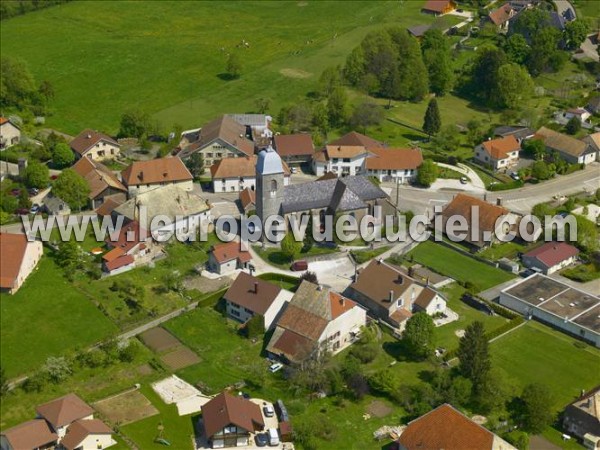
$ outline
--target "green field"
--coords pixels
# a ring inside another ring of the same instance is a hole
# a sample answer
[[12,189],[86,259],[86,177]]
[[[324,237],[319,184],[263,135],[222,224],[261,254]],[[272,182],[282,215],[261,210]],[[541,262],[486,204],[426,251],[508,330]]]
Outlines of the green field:
[[61,270],[50,257],[44,256],[37,269],[27,280],[21,289],[14,295],[0,295],[0,314],[2,337],[0,346],[2,366],[6,371],[8,377],[14,377],[39,367],[48,356],[58,356],[75,348],[87,346],[115,333],[117,329],[115,325],[99,311],[89,298],[65,279]]
[[450,277],[461,282],[472,282],[478,291],[482,291],[513,278],[511,274],[483,263],[438,244],[431,241],[427,241],[420,244],[407,255],[414,261],[426,266],[439,273]]
[[[166,130],[176,123],[185,127],[198,126],[222,112],[251,112],[256,98],[265,97],[272,99],[271,111],[277,111],[281,105],[297,101],[315,88],[317,79],[324,68],[341,63],[367,32],[384,24],[406,26],[434,21],[433,17],[420,13],[421,2],[353,2],[351,8],[340,2],[198,2],[152,1],[124,2],[88,1],[70,3],[3,21],[0,35],[3,55],[17,56],[26,60],[37,80],[50,79],[57,94],[46,124],[74,134],[89,126],[115,133],[122,111],[137,107],[151,113]],[[227,56],[231,52],[239,53],[243,63],[242,77],[234,81],[225,81],[217,76],[224,72]],[[243,40],[249,42],[249,48],[238,46]]]
[[581,394],[582,389],[589,390],[598,384],[598,373],[600,373],[600,350],[589,346],[581,348],[575,345],[578,341],[537,322],[533,321],[491,344],[491,351],[494,363],[503,368],[514,381],[520,386],[535,382],[546,384],[553,391],[556,410],[560,409]]

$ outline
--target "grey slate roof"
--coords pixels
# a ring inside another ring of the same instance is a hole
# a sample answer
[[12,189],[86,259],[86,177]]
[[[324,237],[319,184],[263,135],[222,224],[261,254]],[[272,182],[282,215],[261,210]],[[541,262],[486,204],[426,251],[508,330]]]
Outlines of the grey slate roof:
[[336,211],[345,211],[367,207],[365,201],[387,198],[387,194],[373,184],[366,176],[351,176],[343,178],[323,180],[300,184],[284,186],[284,199],[282,205],[282,213],[286,213],[329,207]]
[[494,129],[494,135],[497,136],[506,137],[512,135],[517,139],[524,139],[533,136],[535,133],[535,131],[529,128],[521,126],[499,126]]

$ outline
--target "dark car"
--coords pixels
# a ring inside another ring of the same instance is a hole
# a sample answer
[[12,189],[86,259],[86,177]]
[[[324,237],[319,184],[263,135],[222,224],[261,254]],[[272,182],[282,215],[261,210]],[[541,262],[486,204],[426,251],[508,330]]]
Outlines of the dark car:
[[20,196],[21,192],[21,190],[19,189],[12,189],[11,191],[11,195],[15,196],[16,197]]
[[30,211],[26,208],[20,208],[16,210],[15,209],[15,214],[20,215],[28,215]]
[[303,260],[299,260],[292,263],[291,268],[292,271],[304,271],[308,269],[308,265],[307,261]]
[[40,210],[40,205],[38,204],[33,204],[29,212],[32,214],[37,214]]
[[35,188],[30,188],[29,191],[28,190],[30,196],[34,196],[39,194],[39,189]]
[[255,442],[258,447],[263,447],[267,446],[269,442],[269,438],[267,434],[265,433],[257,433],[255,436]]

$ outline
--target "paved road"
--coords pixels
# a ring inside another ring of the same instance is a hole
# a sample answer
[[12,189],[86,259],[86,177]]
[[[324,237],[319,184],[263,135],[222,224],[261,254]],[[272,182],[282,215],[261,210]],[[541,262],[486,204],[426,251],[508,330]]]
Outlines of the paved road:
[[[600,164],[596,162],[589,165],[584,170],[563,176],[559,176],[551,180],[535,185],[528,185],[522,188],[504,191],[481,193],[490,202],[495,202],[500,197],[507,208],[521,214],[529,213],[534,205],[551,200],[556,194],[569,195],[583,191],[592,192],[600,187]],[[434,205],[443,205],[452,199],[461,190],[443,190],[422,189],[410,186],[400,185],[400,210],[411,210],[416,213],[423,214],[432,210]],[[390,193],[390,198],[395,200],[397,186],[393,183],[381,183]]]

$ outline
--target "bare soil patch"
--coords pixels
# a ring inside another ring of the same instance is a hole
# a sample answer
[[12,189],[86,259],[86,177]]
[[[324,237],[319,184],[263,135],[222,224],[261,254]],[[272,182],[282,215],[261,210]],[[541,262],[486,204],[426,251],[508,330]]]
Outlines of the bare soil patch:
[[393,412],[392,408],[381,401],[375,400],[370,403],[367,408],[367,412],[372,416],[380,418],[387,416]]
[[132,423],[160,413],[143,394],[137,390],[122,393],[97,402],[93,404],[94,408],[108,418],[112,423],[122,425]]
[[180,347],[172,351],[161,356],[161,360],[171,369],[175,371],[198,363],[201,361],[201,358],[189,348],[185,346],[180,346]]
[[162,353],[175,348],[181,345],[180,341],[165,329],[160,327],[156,327],[146,331],[140,335],[143,343],[153,351],[157,353]]
[[290,78],[303,79],[311,77],[313,74],[309,72],[300,69],[288,68],[284,68],[279,71],[283,76]]

